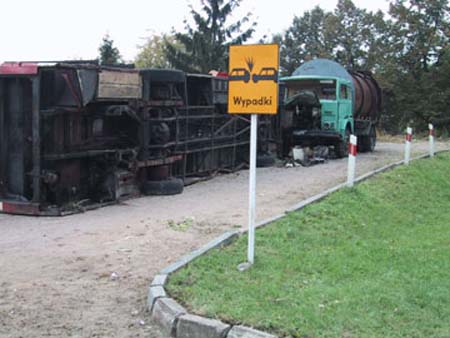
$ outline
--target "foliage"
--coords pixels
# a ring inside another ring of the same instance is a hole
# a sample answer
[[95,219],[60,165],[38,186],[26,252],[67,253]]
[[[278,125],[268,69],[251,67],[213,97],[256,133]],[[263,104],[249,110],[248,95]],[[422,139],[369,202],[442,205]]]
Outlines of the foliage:
[[140,68],[171,68],[171,65],[167,57],[166,52],[166,44],[169,43],[174,49],[178,50],[182,47],[177,42],[174,36],[169,35],[165,34],[153,34],[148,37],[143,45],[139,47],[139,52],[135,60],[136,66]]
[[197,10],[191,5],[191,13],[193,21],[193,26],[186,20],[185,33],[178,32],[174,33],[175,39],[181,44],[183,48],[179,48],[173,43],[166,39],[167,49],[167,58],[171,65],[175,68],[190,72],[197,72],[206,73],[213,69],[220,70],[227,70],[227,64],[228,46],[231,44],[240,44],[246,41],[252,36],[256,23],[250,23],[251,14],[249,13],[241,19],[230,24],[228,24],[230,16],[240,4],[242,0],[201,0],[201,9]]
[[448,321],[450,317],[450,262],[449,258],[450,210],[447,205],[450,198],[450,154],[444,154],[429,160],[420,160],[386,173],[352,188],[335,193],[321,202],[309,206],[257,231],[255,265],[246,272],[238,272],[236,266],[245,260],[247,237],[243,236],[230,246],[212,251],[171,276],[168,287],[169,292],[196,313],[270,331],[281,336],[304,337],[450,337]]
[[280,44],[281,72],[286,75],[290,74],[305,61],[318,57],[325,58],[331,58],[333,47],[325,35],[327,34],[328,19],[330,18],[330,13],[327,13],[319,7],[315,7],[312,11],[306,11],[302,17],[295,17],[291,26],[283,35],[279,34],[274,36],[274,42]]
[[402,130],[408,124],[418,129],[425,129],[429,121],[436,121],[443,128],[450,128],[450,109],[447,103],[450,88],[448,82],[450,75],[448,65],[449,54],[450,16],[448,0],[391,0],[388,17],[381,12],[372,13],[356,7],[351,0],[339,0],[334,12],[327,12],[318,7],[299,16],[295,17],[290,27],[285,32],[274,37],[274,41],[281,44],[281,70],[285,75],[289,75],[304,62],[312,58],[323,57],[333,59],[349,69],[372,71],[385,92],[385,110],[382,115],[382,127],[388,131],[396,133]]
[[393,47],[390,52],[389,62],[395,65],[396,72],[385,72],[381,75],[386,78],[388,83],[392,83],[392,90],[396,103],[395,111],[390,114],[396,116],[400,126],[409,124],[419,129],[425,129],[428,122],[436,118],[450,118],[450,110],[444,101],[448,94],[449,87],[441,87],[436,84],[444,83],[450,74],[441,72],[446,69],[444,65],[448,59],[448,41],[450,20],[448,2],[444,0],[420,1],[412,0],[408,1],[402,0],[396,0],[391,3],[389,13],[392,19],[389,29],[386,33],[390,36]]
[[99,56],[100,64],[105,65],[116,65],[122,63],[121,56],[119,50],[115,47],[113,46],[114,42],[110,37],[108,33],[102,38],[102,43],[99,48]]

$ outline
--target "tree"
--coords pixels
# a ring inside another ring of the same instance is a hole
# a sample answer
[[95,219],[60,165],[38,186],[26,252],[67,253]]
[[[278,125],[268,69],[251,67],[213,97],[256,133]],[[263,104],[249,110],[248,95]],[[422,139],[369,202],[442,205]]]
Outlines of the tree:
[[273,41],[281,44],[281,57],[282,73],[290,74],[305,61],[316,58],[327,58],[332,59],[350,69],[371,69],[376,63],[370,55],[381,47],[379,30],[384,22],[382,11],[376,14],[357,8],[351,0],[339,0],[334,12],[327,12],[317,6],[311,11],[307,11],[301,17],[296,16],[292,24],[284,34],[275,36]]
[[330,15],[326,25],[325,36],[327,41],[329,41],[334,48],[333,53],[337,62],[349,69],[363,69],[367,62],[369,45],[368,44],[372,32],[369,27],[368,15],[366,11],[355,6],[351,0],[339,0],[335,9],[334,15]]
[[351,0],[339,0],[334,12],[326,12],[317,7],[299,17],[295,17],[292,24],[285,33],[274,36],[274,41],[281,44],[281,69],[286,74],[290,74],[304,62],[312,58],[323,57],[333,59],[347,68],[357,70],[371,70],[383,89],[385,106],[382,116],[382,126],[394,133],[400,132],[409,124],[418,130],[426,129],[428,121],[436,121],[443,128],[450,130],[450,111],[448,104],[450,97],[450,48],[449,44],[450,28],[450,13],[448,0],[391,0],[388,18],[380,11],[373,13],[356,7]]
[[325,25],[331,13],[326,12],[317,6],[311,11],[307,11],[301,17],[295,16],[291,25],[283,35],[279,34],[274,36],[274,42],[280,44],[281,68],[281,72],[286,75],[290,75],[296,69],[305,61],[314,58],[320,57],[327,58],[331,58],[333,48],[330,44],[330,41],[325,38]]
[[180,43],[183,48],[178,48],[172,43],[166,39],[167,57],[171,65],[175,68],[190,72],[198,72],[205,73],[213,69],[220,70],[227,70],[228,46],[231,44],[240,44],[246,41],[252,36],[256,23],[249,23],[251,15],[249,12],[243,19],[228,24],[229,19],[234,10],[239,6],[242,0],[202,0],[200,12],[190,6],[190,11],[193,21],[193,26],[185,20],[185,27],[186,33],[174,32],[176,41]]
[[176,41],[175,37],[165,34],[153,34],[147,38],[145,44],[139,47],[139,52],[135,60],[136,66],[140,68],[171,68],[172,66],[168,59],[166,52],[166,47],[168,42],[172,46],[177,50],[181,48],[180,44]]
[[398,56],[406,71],[416,72],[420,73],[421,70],[428,71],[429,66],[439,61],[448,45],[450,29],[449,28],[449,21],[450,9],[448,4],[448,0],[429,0],[425,1],[417,0],[395,0],[390,5],[389,14],[392,16],[394,23],[392,34],[396,36],[400,48]]
[[99,48],[99,54],[100,64],[105,65],[116,65],[122,63],[121,55],[120,54],[119,50],[115,47],[113,45],[114,41],[110,38],[109,34],[107,34],[102,38],[102,43]]
[[392,19],[389,35],[395,48],[392,52],[391,59],[395,59],[395,70],[383,73],[392,85],[392,91],[397,105],[395,114],[399,117],[400,125],[410,124],[418,130],[425,129],[428,122],[434,119],[445,119],[450,117],[448,106],[449,83],[447,79],[450,75],[448,65],[450,14],[447,0],[431,0],[427,1],[411,0],[394,0],[390,5],[389,13]]

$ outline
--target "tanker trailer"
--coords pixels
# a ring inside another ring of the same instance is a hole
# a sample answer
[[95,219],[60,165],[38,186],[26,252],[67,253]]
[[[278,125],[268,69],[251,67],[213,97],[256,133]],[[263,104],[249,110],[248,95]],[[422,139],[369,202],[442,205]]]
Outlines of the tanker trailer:
[[369,72],[350,72],[334,61],[323,59],[317,59],[305,63],[290,76],[281,79],[286,89],[283,108],[280,115],[279,128],[283,146],[283,156],[287,155],[293,147],[312,148],[319,146],[333,147],[335,153],[338,158],[347,156],[349,139],[351,134],[358,136],[358,147],[360,151],[373,151],[376,144],[376,131],[375,127],[381,108],[381,91],[377,83]]

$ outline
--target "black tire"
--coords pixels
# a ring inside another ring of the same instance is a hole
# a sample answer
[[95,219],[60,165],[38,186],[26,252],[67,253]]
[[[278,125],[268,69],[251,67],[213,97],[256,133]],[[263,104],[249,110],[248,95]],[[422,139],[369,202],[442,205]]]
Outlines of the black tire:
[[351,131],[349,127],[347,127],[345,133],[344,139],[340,141],[334,146],[335,154],[337,158],[343,158],[348,156]]
[[261,155],[257,155],[256,166],[260,168],[266,167],[270,167],[274,165],[275,163],[275,158],[271,155],[267,154],[263,154]]
[[147,181],[143,184],[142,189],[142,193],[145,195],[173,195],[182,193],[184,188],[184,184],[183,180],[175,178],[170,178],[166,180],[154,181]]
[[358,136],[358,152],[362,153],[367,152],[367,150],[368,136]]
[[366,149],[366,151],[371,152],[372,152],[375,150],[376,144],[377,135],[376,134],[376,130],[374,126],[372,126],[370,130],[369,135],[367,138]]
[[375,127],[372,126],[369,131],[369,135],[361,136],[360,138],[361,142],[357,142],[360,144],[359,147],[359,151],[362,152],[373,152],[375,148],[376,144],[376,131]]

